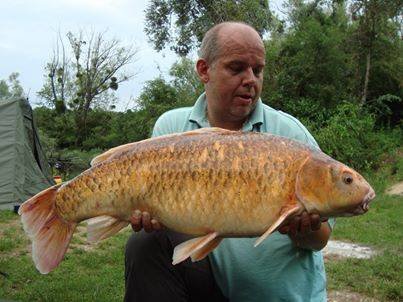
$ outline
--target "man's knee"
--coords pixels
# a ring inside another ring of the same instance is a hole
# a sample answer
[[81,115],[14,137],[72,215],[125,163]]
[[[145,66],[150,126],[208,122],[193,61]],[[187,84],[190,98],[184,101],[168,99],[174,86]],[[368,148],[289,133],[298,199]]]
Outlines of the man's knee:
[[144,232],[140,232],[138,233],[132,234],[127,242],[126,247],[125,255],[126,263],[135,261],[136,263],[144,261],[148,258],[150,253],[155,253],[159,247],[156,242],[155,233],[148,234]]

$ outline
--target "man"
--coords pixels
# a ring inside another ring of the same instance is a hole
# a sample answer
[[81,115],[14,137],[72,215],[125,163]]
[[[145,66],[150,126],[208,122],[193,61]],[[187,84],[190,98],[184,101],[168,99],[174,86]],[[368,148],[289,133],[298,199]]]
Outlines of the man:
[[[226,239],[203,261],[192,263],[188,260],[175,266],[170,265],[174,246],[190,238],[167,230],[151,232],[162,228],[148,213],[137,212],[133,217],[132,224],[135,231],[144,228],[147,233],[143,232],[132,236],[127,244],[126,255],[126,301],[228,301],[283,301],[326,301],[325,277],[322,254],[318,251],[326,245],[331,232],[330,223],[321,221],[319,216],[304,213],[282,228],[263,242],[262,246],[253,249],[254,238],[236,238]],[[193,107],[176,109],[163,114],[156,123],[153,134],[155,136],[213,126],[233,130],[269,132],[291,138],[317,147],[316,142],[302,124],[293,117],[264,105],[260,99],[265,61],[265,50],[261,38],[253,28],[243,23],[228,22],[217,25],[207,32],[202,42],[199,59],[196,64],[196,70],[205,88],[205,93],[200,96]]]

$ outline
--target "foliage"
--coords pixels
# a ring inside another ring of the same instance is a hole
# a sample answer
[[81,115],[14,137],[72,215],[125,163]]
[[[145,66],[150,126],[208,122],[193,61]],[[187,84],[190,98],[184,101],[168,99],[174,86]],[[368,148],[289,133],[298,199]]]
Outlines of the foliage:
[[375,120],[374,116],[358,105],[346,102],[337,106],[335,110],[326,122],[319,128],[313,129],[314,135],[323,151],[338,160],[358,169],[365,169],[378,167],[383,154],[387,153],[399,146],[403,142],[398,138],[402,138],[403,131],[398,128],[394,131],[375,131]]
[[[203,90],[202,86],[197,77],[191,60],[183,58],[173,65],[170,72],[172,78],[170,82],[162,78],[157,78],[146,83],[141,94],[138,99],[136,108],[123,112],[115,112],[101,108],[95,108],[88,111],[86,123],[88,128],[86,137],[82,140],[80,149],[84,150],[101,149],[106,149],[130,142],[144,139],[148,137],[157,118],[164,112],[173,108],[192,105]],[[51,144],[54,150],[70,148],[76,148],[76,139],[77,134],[76,113],[72,108],[61,114],[48,107],[42,106],[34,108],[34,115],[42,136],[47,141],[52,140]]]
[[246,0],[238,0],[234,1],[228,0],[213,1],[209,0],[205,1],[163,0],[152,0],[146,11],[146,18],[145,31],[150,41],[156,50],[160,51],[168,45],[179,55],[186,55],[196,46],[200,43],[205,32],[215,24],[225,21],[242,21],[250,24],[256,28],[261,35],[268,31],[272,19],[272,15],[269,9],[268,1]]
[[24,97],[25,94],[23,89],[18,79],[19,75],[19,73],[15,72],[11,74],[10,74],[7,80],[0,80],[0,99],[5,99],[19,97]]
[[173,77],[171,84],[175,89],[180,97],[180,100],[183,106],[188,106],[194,103],[196,98],[203,92],[204,88],[195,70],[195,61],[182,57],[178,62],[174,63],[170,70],[170,76]]
[[[314,1],[288,0],[287,5],[287,22],[269,19],[277,24],[265,38],[266,62],[262,100],[271,106],[291,114],[301,120],[312,132],[319,142],[323,150],[338,159],[359,169],[376,168],[380,165],[381,155],[402,142],[402,106],[401,73],[403,61],[401,55],[402,45],[396,12],[381,4],[379,12],[368,12],[378,0],[358,1]],[[194,70],[194,62],[184,57],[173,65],[168,79],[161,76],[146,83],[135,107],[125,112],[111,112],[106,104],[102,106],[100,100],[104,98],[109,100],[109,96],[101,97],[89,106],[86,116],[84,134],[82,125],[80,103],[74,103],[78,92],[77,88],[86,77],[71,71],[79,65],[83,68],[86,64],[76,62],[76,55],[86,47],[97,44],[77,36],[73,39],[71,35],[69,42],[75,51],[69,64],[63,66],[64,47],[60,38],[59,50],[55,49],[55,56],[60,64],[53,63],[57,97],[48,100],[62,100],[61,89],[64,82],[64,113],[47,108],[35,108],[39,126],[47,140],[53,141],[54,150],[79,148],[83,150],[106,149],[122,144],[148,138],[156,120],[163,112],[178,107],[191,106],[204,89]],[[172,43],[180,50],[186,52],[181,43],[185,43],[190,48],[197,44],[187,43],[187,38],[200,41],[201,33],[215,21],[214,12],[220,12],[219,17],[234,16],[238,13],[246,17],[245,8],[249,5],[262,5],[261,9],[254,9],[258,14],[269,13],[263,7],[267,2],[247,1],[196,1],[186,1],[161,0],[151,2],[148,13],[155,24],[159,24],[161,48],[168,43]],[[362,105],[362,90],[366,72],[366,43],[363,31],[368,24],[363,18],[375,18],[376,34],[371,39],[371,64],[366,103]],[[171,27],[178,29],[177,36],[164,36]],[[270,28],[262,23],[258,30],[262,33]],[[174,40],[185,32],[189,35],[179,41]],[[233,9],[234,3],[242,3],[238,8]],[[47,82],[48,92],[52,85]],[[164,11],[172,14],[171,19]],[[189,3],[195,4],[189,8]]]
[[395,16],[400,16],[402,7],[402,1],[390,0],[353,0],[350,9],[356,26],[353,32],[353,38],[352,42],[358,43],[356,54],[359,62],[365,62],[365,71],[360,71],[363,74],[361,100],[362,105],[366,103],[369,93],[369,86],[372,66],[377,63],[383,63],[383,61],[375,58],[380,54],[385,55],[393,49],[395,45],[400,45],[395,43],[390,43],[390,39],[399,39],[401,32],[401,25],[398,20],[392,21]]
[[147,82],[138,100],[138,105],[140,109],[140,114],[144,117],[148,136],[150,135],[153,126],[156,120],[159,116],[165,112],[178,106],[181,101],[180,96],[173,86],[172,86],[163,79],[158,77],[157,79]]
[[401,121],[403,114],[403,110],[402,99],[398,96],[390,94],[385,94],[387,95],[382,95],[377,98],[367,102],[366,105],[369,111],[373,113],[377,120],[378,124],[383,126],[390,127],[393,125],[398,125]]
[[116,98],[112,91],[117,90],[120,83],[128,80],[132,75],[121,72],[122,68],[131,62],[136,52],[130,47],[123,47],[117,39],[107,40],[104,33],[93,33],[85,36],[82,31],[76,34],[68,32],[67,37],[70,48],[70,53],[65,50],[63,39],[59,36],[59,41],[56,46],[52,60],[46,67],[46,80],[44,86],[38,94],[47,104],[51,104],[59,114],[65,114],[68,110],[72,113],[75,132],[75,147],[84,148],[84,141],[92,134],[89,130],[91,122],[89,112],[96,108],[107,108],[114,105]]
[[[343,12],[343,8],[339,8],[335,11],[336,15],[331,14],[319,7],[312,7],[312,4],[306,4],[298,3],[298,7],[293,9],[295,27],[284,35],[273,36],[271,40],[266,40],[266,58],[267,64],[265,70],[267,76],[264,84],[263,98],[274,107],[283,108],[288,103],[295,102],[301,99],[309,99],[326,108],[334,107],[340,101],[348,96],[351,84],[349,76],[350,64],[351,59],[345,49],[347,18]],[[311,12],[308,18],[307,11]]]

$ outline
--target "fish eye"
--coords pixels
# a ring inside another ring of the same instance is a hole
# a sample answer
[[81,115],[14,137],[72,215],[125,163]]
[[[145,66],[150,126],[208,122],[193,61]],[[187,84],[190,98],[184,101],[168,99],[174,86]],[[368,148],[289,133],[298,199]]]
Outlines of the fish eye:
[[353,179],[351,175],[347,175],[343,176],[343,182],[348,185],[352,183],[353,181]]

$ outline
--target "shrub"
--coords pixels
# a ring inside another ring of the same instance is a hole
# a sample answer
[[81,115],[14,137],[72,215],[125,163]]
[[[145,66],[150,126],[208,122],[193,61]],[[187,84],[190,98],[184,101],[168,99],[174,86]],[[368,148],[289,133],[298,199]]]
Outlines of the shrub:
[[380,163],[382,154],[387,153],[396,148],[400,143],[397,137],[401,136],[401,129],[392,130],[375,130],[375,120],[374,116],[356,104],[352,103],[344,102],[337,106],[324,126],[313,131],[314,135],[322,149],[325,152],[334,158],[344,163],[357,169],[363,169],[376,168]]

